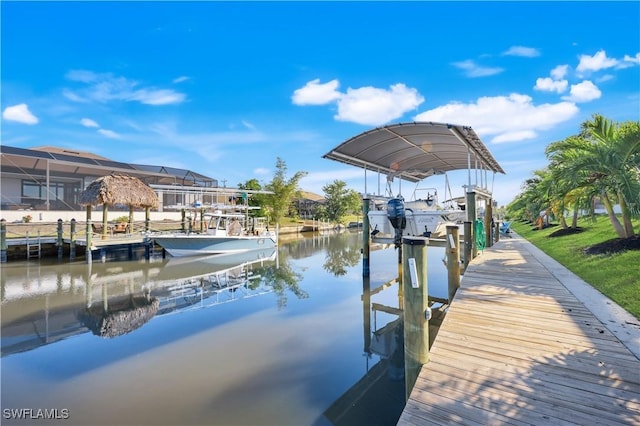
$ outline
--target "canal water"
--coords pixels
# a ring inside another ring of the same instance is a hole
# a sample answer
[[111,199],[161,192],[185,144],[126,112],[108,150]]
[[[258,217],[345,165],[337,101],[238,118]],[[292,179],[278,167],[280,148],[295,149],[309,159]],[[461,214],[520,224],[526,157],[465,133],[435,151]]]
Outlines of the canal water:
[[[311,235],[280,244],[277,249],[240,256],[177,258],[87,264],[83,262],[10,262],[2,265],[1,392],[2,424],[138,425],[395,425],[405,404],[402,323],[397,314],[399,304],[398,285],[383,286],[397,276],[397,251],[391,247],[372,250],[370,280],[362,280],[361,232],[349,231],[324,235]],[[428,248],[429,295],[447,298],[443,248]]]

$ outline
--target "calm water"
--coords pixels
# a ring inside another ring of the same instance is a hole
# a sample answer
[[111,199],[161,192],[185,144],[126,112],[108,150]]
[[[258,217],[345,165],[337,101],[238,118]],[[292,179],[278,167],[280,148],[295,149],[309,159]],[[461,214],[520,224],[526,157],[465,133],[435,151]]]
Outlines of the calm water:
[[[164,259],[86,264],[82,261],[49,265],[11,262],[2,265],[2,338],[1,379],[3,424],[146,425],[380,425],[395,424],[404,406],[402,325],[397,316],[373,308],[379,305],[398,307],[397,285],[363,298],[361,235],[355,231],[325,236],[310,236],[280,245],[276,252],[256,252],[245,258]],[[397,253],[393,248],[371,251],[371,290],[397,276]],[[442,263],[443,249],[429,248],[429,295],[446,297],[446,271]],[[9,419],[8,409],[25,409],[26,420]],[[53,422],[35,418],[47,415],[62,418]]]

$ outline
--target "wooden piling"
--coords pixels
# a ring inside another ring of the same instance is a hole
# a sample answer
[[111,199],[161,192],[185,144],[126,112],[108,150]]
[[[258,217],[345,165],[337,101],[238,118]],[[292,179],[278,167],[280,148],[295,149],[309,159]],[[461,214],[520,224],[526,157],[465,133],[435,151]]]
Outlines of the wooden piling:
[[187,231],[186,212],[184,208],[182,209],[181,210],[181,228],[182,232],[186,232]]
[[109,207],[108,203],[104,203],[103,206],[102,228],[101,240],[102,239],[103,240],[107,238],[107,234],[109,226],[108,225],[108,207]]
[[485,229],[485,239],[487,248],[492,247],[493,243],[492,233],[493,231],[492,221],[493,221],[493,205],[492,199],[488,199],[486,202],[484,221]]
[[[467,219],[471,224],[469,236],[470,236],[471,248],[471,256],[467,259],[470,261],[475,258],[478,254],[477,250],[477,246],[475,242],[475,222],[477,218],[476,198],[476,194],[474,191],[466,192],[466,199]],[[465,237],[467,235],[465,232]]]
[[133,205],[129,205],[129,210],[128,225],[126,231],[127,234],[132,234],[133,230],[134,222],[134,209]]
[[472,249],[473,243],[472,222],[468,221],[465,221],[464,224],[464,270],[466,270],[469,263],[472,259]]
[[370,226],[368,214],[370,207],[370,199],[364,197],[363,202],[363,226],[362,230],[363,234],[362,236],[363,242],[363,277],[370,277],[370,234],[369,230]]
[[447,259],[448,281],[448,301],[450,305],[457,290],[460,286],[460,261],[459,238],[459,231],[458,226],[452,225],[446,227],[447,235]]
[[76,251],[76,228],[77,224],[75,218],[72,218],[70,222],[70,261],[73,261],[75,259]]
[[370,355],[371,341],[371,300],[370,277],[366,276],[363,279],[363,297],[362,295],[363,305],[363,350],[365,354]]
[[150,230],[150,209],[149,207],[145,207],[145,232],[149,232]]
[[85,250],[86,263],[91,264],[92,262],[92,249],[91,251],[92,243],[92,234],[91,209],[92,209],[91,205],[87,205],[86,208],[86,252]]
[[0,219],[0,263],[6,263],[7,261],[7,254],[6,225],[6,221],[3,217],[3,219]]
[[402,261],[403,268],[402,281],[403,295],[405,362],[405,381],[406,399],[408,400],[421,368],[423,364],[428,363],[429,351],[429,332],[428,319],[430,315],[430,309],[428,303],[427,254],[428,238],[420,237],[403,237]]
[[62,219],[58,219],[57,224],[57,242],[56,244],[57,248],[58,260],[62,260],[63,256],[63,221]]

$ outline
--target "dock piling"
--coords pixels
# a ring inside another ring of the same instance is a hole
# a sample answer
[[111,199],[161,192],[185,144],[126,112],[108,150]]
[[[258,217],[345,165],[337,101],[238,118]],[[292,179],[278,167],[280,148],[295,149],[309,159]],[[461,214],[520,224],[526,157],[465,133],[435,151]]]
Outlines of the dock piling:
[[447,233],[447,259],[448,281],[448,303],[450,304],[457,290],[460,286],[460,260],[459,237],[459,231],[458,226],[455,225],[446,227]]
[[62,260],[63,256],[63,221],[62,219],[58,219],[57,224],[57,244],[56,242],[57,247],[58,261]]
[[75,218],[72,218],[70,222],[70,261],[73,261],[75,259],[76,249],[76,228],[77,224]]
[[422,365],[428,362],[429,352],[429,329],[428,322],[430,315],[430,310],[428,302],[427,248],[429,239],[422,237],[403,237],[402,260],[403,272],[401,281],[403,292],[405,363],[405,379],[406,399],[408,400]]
[[484,221],[486,247],[492,247],[493,243],[492,233],[493,229],[492,222],[493,224],[493,202],[490,197],[486,202]]
[[363,242],[363,277],[370,277],[370,244],[369,221],[368,214],[370,207],[370,199],[364,197],[363,202],[363,225],[362,229],[363,235],[362,234]]
[[6,221],[3,217],[3,219],[0,219],[0,263],[6,263],[7,261],[7,256],[6,225]]
[[472,252],[473,236],[472,231],[472,222],[468,221],[464,221],[464,259],[463,257],[464,264],[464,270],[466,270],[471,260]]

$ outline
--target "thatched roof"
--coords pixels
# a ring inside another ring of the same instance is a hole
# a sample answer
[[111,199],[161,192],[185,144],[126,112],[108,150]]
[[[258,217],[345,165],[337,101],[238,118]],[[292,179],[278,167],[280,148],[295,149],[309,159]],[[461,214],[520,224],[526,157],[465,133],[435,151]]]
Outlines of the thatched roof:
[[145,296],[134,296],[117,302],[110,302],[109,310],[105,312],[102,306],[95,306],[85,309],[78,313],[78,317],[83,324],[92,331],[94,335],[109,338],[116,337],[130,332],[140,327],[154,317],[159,308],[159,300],[156,298],[148,298]]
[[112,205],[117,204],[138,207],[145,207],[156,208],[159,203],[156,193],[147,185],[139,179],[135,177],[120,175],[111,175],[101,177],[90,184],[79,196],[79,205],[96,205],[105,204]]

